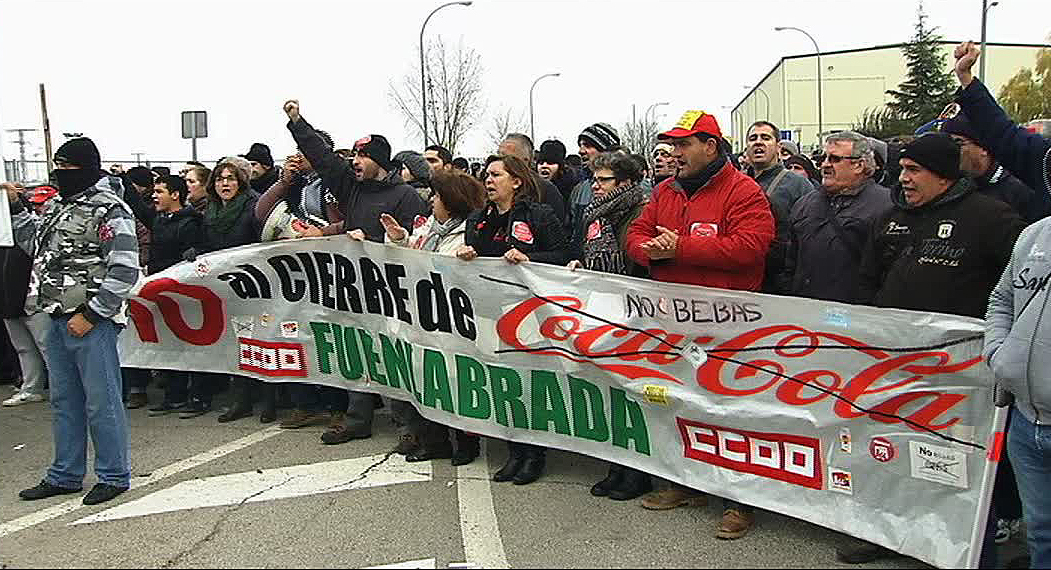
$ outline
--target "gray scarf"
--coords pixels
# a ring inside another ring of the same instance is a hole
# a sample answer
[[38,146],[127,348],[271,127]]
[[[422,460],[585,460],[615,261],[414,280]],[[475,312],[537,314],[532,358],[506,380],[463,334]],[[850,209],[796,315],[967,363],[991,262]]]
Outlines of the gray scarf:
[[[624,226],[632,221],[630,214],[635,207],[647,199],[640,185],[626,181],[609,193],[601,197],[595,197],[591,203],[586,206],[582,215],[584,234],[581,262],[586,269],[603,272],[623,275],[628,273],[628,261],[619,240],[620,232]],[[595,235],[590,231],[592,224],[597,224]]]
[[432,252],[437,251],[438,246],[443,239],[452,233],[462,225],[464,221],[462,218],[450,217],[445,223],[439,223],[435,218],[430,227],[430,231],[421,244],[419,249]]

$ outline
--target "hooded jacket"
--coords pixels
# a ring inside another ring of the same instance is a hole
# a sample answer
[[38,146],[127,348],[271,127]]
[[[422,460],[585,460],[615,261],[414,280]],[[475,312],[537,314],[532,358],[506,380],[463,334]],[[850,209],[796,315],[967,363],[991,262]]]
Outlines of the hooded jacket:
[[974,79],[969,85],[958,92],[957,101],[979,136],[979,142],[992,153],[995,159],[1030,188],[1036,191],[1033,199],[1021,215],[1025,220],[1037,220],[1051,214],[1051,140],[1026,130],[1013,122],[979,79]]
[[988,172],[972,179],[975,183],[979,192],[1000,200],[1008,204],[1029,224],[1037,220],[1029,218],[1035,214],[1037,208],[1032,205],[1038,201],[1033,190],[999,164],[993,163]]
[[[569,261],[570,253],[568,240],[561,222],[548,205],[537,203],[527,199],[515,202],[507,213],[507,225],[497,233],[505,240],[503,252],[515,248],[529,257],[533,262],[563,265]],[[485,225],[497,216],[495,205],[490,202],[481,209],[471,214],[465,221],[465,230],[464,243],[477,249],[481,241],[481,233]]]
[[[774,221],[768,201],[757,183],[725,160],[721,168],[689,198],[676,177],[667,179],[657,187],[640,215],[628,226],[627,253],[636,262],[649,268],[651,276],[656,280],[728,289],[758,291],[763,283],[765,259],[774,236]],[[642,244],[656,236],[658,225],[679,232],[678,244],[674,259],[651,261],[642,248]]]
[[858,302],[877,306],[943,313],[983,318],[989,295],[1010,259],[1012,248],[1025,223],[1007,204],[974,191],[973,181],[963,177],[941,195],[923,206],[911,207],[905,201],[903,189],[898,185],[893,192],[894,208],[874,223],[861,265]]
[[287,126],[297,145],[320,177],[323,185],[337,196],[342,210],[343,221],[326,227],[322,231],[327,235],[333,235],[347,230],[362,229],[368,240],[383,243],[385,232],[379,220],[380,214],[389,213],[404,228],[415,227],[416,216],[425,216],[429,208],[413,187],[404,183],[396,171],[389,172],[383,180],[357,180],[351,163],[336,154],[323,140],[309,123],[301,117],[297,122],[288,122]]
[[990,296],[986,321],[984,356],[998,382],[999,387],[1013,394],[1015,407],[1031,422],[1046,425],[1051,419],[1051,315],[1048,305],[1049,282],[1051,278],[1051,217],[1035,223],[1024,230],[1014,246],[1010,262]]

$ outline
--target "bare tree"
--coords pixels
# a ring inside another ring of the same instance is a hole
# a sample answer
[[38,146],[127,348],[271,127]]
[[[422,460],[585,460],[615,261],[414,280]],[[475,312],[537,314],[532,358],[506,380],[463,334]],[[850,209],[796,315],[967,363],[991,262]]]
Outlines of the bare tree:
[[644,117],[625,123],[622,128],[621,133],[621,137],[622,145],[631,152],[640,154],[645,157],[649,161],[657,141],[657,136],[660,131],[656,120],[648,120]]
[[[425,55],[427,71],[427,129],[430,141],[444,146],[455,154],[457,145],[466,132],[476,125],[484,114],[485,106],[482,99],[482,81],[483,69],[480,56],[475,50],[460,43],[454,48],[449,49],[439,37],[427,44]],[[420,70],[418,62],[411,72],[404,76],[398,86],[392,81],[388,90],[394,108],[402,113],[406,125],[414,130],[422,143],[423,135]]]
[[508,107],[494,114],[486,132],[492,145],[492,149],[496,149],[508,133],[519,132],[525,132],[527,129],[527,123],[525,119],[525,110],[516,111],[512,108]]

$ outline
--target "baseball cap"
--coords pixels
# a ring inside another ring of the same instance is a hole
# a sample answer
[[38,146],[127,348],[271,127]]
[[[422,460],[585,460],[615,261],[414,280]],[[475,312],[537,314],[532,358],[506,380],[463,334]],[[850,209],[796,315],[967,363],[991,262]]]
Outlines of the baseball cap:
[[715,117],[702,110],[688,110],[682,116],[672,129],[658,135],[658,139],[681,138],[701,134],[717,138],[722,138],[721,130]]

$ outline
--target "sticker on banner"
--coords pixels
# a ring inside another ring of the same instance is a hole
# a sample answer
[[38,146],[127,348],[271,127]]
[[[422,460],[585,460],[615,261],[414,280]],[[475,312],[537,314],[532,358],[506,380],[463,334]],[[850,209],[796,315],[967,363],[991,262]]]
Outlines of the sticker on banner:
[[231,319],[231,323],[236,336],[239,337],[251,337],[254,333],[255,318],[251,316],[233,316]]
[[916,478],[961,488],[968,489],[967,466],[967,456],[961,451],[951,448],[933,445],[923,442],[909,441],[910,450],[911,476]]
[[702,366],[707,361],[707,356],[704,350],[698,344],[691,344],[683,353],[687,360],[696,367]]
[[210,273],[210,267],[207,261],[203,260],[195,262],[195,271],[199,278],[202,278],[206,276]]
[[283,321],[280,325],[281,336],[285,338],[298,338],[299,332],[299,323],[296,321]]
[[890,441],[882,437],[874,437],[871,441],[869,447],[869,452],[873,459],[884,463],[892,461],[896,457],[897,453],[895,447]]
[[829,467],[829,490],[846,494],[852,495],[852,477],[851,472],[833,467]]
[[840,447],[840,451],[847,454],[852,454],[852,440],[851,433],[849,428],[845,428],[841,428],[839,436]]
[[643,395],[646,401],[655,404],[668,405],[668,387],[660,385],[645,385],[643,389]]
[[273,321],[273,315],[266,313],[260,315],[260,324],[264,327],[269,327]]

